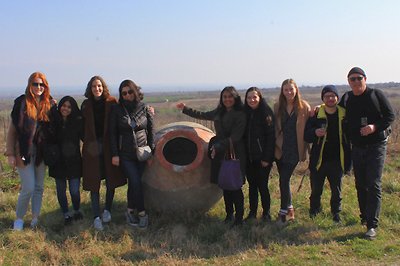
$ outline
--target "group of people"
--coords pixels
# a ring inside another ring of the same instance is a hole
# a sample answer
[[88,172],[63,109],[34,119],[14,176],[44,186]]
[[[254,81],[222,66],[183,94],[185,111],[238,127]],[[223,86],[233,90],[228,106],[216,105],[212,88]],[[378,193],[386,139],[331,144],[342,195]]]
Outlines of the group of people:
[[[80,108],[73,97],[65,96],[58,103],[51,97],[49,84],[44,73],[36,72],[29,77],[25,93],[16,99],[11,114],[11,118],[7,139],[6,155],[11,166],[17,168],[21,181],[21,187],[16,208],[16,219],[13,226],[14,230],[22,230],[24,226],[24,218],[31,200],[32,216],[31,227],[37,227],[42,201],[45,171],[45,164],[49,165],[49,175],[55,178],[57,196],[64,218],[65,226],[84,217],[80,209],[80,184],[82,176],[84,190],[90,191],[91,205],[93,213],[93,225],[96,230],[103,230],[103,223],[111,222],[111,212],[115,189],[128,183],[126,219],[131,225],[146,228],[148,224],[148,217],[144,205],[141,179],[145,163],[138,160],[135,150],[139,147],[148,146],[154,151],[153,134],[153,111],[142,102],[143,96],[139,86],[130,80],[124,80],[119,87],[119,100],[111,96],[106,83],[101,76],[93,76],[88,83],[84,94],[86,98]],[[102,213],[100,205],[100,189],[102,179],[105,179],[105,206]],[[69,211],[66,193],[67,181],[74,212]],[[83,141],[82,152],[80,145]]]
[[394,120],[394,112],[389,102],[381,90],[369,88],[366,84],[367,76],[361,68],[355,66],[348,72],[347,79],[351,89],[340,98],[338,89],[333,85],[324,86],[321,92],[322,104],[312,109],[308,103],[302,99],[298,86],[293,79],[283,80],[278,100],[272,109],[266,102],[258,88],[252,87],[246,90],[244,105],[235,87],[225,87],[221,92],[218,106],[213,110],[205,112],[195,110],[180,102],[176,106],[185,114],[195,118],[214,121],[216,137],[208,147],[211,160],[211,182],[217,183],[220,165],[226,154],[231,152],[230,143],[233,143],[233,149],[240,162],[243,184],[247,178],[249,186],[249,215],[244,219],[244,198],[242,189],[234,190],[223,190],[226,214],[225,220],[235,226],[240,225],[245,221],[256,218],[258,206],[258,194],[261,198],[262,219],[270,222],[270,195],[268,187],[269,174],[274,160],[278,168],[280,195],[280,207],[277,220],[281,225],[295,219],[295,211],[292,201],[290,186],[290,180],[296,167],[300,161],[305,161],[309,152],[309,164],[311,189],[309,215],[312,219],[322,211],[321,200],[325,179],[328,179],[331,190],[330,206],[333,222],[340,222],[342,177],[353,168],[360,212],[361,223],[367,226],[366,237],[375,239],[379,218],[381,199],[381,182],[388,138],[391,131],[390,125]]
[[[221,163],[231,146],[239,160],[243,183],[247,179],[249,186],[249,213],[244,220],[244,197],[242,189],[223,191],[226,214],[225,222],[237,226],[248,220],[256,219],[260,195],[263,221],[271,221],[270,205],[271,201],[268,185],[269,175],[274,161],[279,172],[280,204],[277,221],[282,225],[296,218],[291,196],[290,180],[299,161],[305,161],[310,152],[309,165],[311,184],[309,217],[314,217],[322,211],[321,198],[325,177],[329,182],[332,194],[330,202],[333,221],[340,222],[342,177],[353,167],[362,224],[367,226],[366,237],[375,238],[379,219],[381,196],[381,182],[387,142],[394,116],[393,109],[382,91],[366,86],[366,73],[360,67],[353,67],[346,76],[351,89],[340,98],[337,88],[333,85],[324,86],[321,93],[322,104],[313,108],[302,98],[296,82],[292,79],[283,80],[278,100],[271,109],[258,87],[251,87],[246,91],[244,103],[236,89],[232,85],[221,90],[218,106],[213,110],[204,112],[193,109],[180,102],[175,106],[185,114],[195,118],[214,121],[216,136],[208,147],[211,160],[210,182],[217,183]],[[49,175],[55,178],[58,199],[66,224],[84,217],[79,209],[80,201],[80,178],[83,177],[83,189],[89,191],[94,219],[94,227],[98,230],[103,230],[103,223],[111,222],[111,209],[116,188],[128,182],[126,219],[129,224],[146,229],[149,215],[145,211],[141,178],[146,163],[137,159],[136,148],[148,145],[154,151],[153,110],[142,102],[143,98],[140,88],[132,80],[124,80],[119,87],[119,99],[112,97],[104,80],[98,76],[92,77],[88,83],[81,109],[70,95],[62,98],[57,106],[50,95],[48,82],[42,73],[35,72],[29,78],[25,93],[16,99],[11,115],[12,119],[8,134],[6,154],[10,165],[17,168],[21,179],[21,187],[16,210],[15,230],[22,230],[30,199],[32,203],[32,228],[37,225],[41,206],[45,168],[44,160],[47,148],[52,144],[57,144],[60,150],[60,157],[49,168]],[[106,185],[105,207],[101,214],[99,191],[102,178]],[[73,206],[74,212],[69,212],[66,194],[67,179]],[[82,154],[79,141],[83,141]]]

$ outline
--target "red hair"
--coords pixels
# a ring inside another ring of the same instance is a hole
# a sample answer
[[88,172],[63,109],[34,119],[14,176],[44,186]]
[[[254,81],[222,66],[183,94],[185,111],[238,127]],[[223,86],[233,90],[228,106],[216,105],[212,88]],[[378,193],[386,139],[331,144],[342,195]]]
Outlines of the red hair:
[[[51,107],[50,98],[50,90],[48,82],[46,77],[43,73],[37,72],[33,72],[30,76],[28,80],[28,84],[25,91],[26,101],[26,107],[27,115],[31,118],[38,121],[49,121],[48,113],[49,113]],[[40,97],[40,101],[38,102],[35,96],[32,91],[33,86],[32,83],[35,78],[41,79],[44,85],[44,92]]]

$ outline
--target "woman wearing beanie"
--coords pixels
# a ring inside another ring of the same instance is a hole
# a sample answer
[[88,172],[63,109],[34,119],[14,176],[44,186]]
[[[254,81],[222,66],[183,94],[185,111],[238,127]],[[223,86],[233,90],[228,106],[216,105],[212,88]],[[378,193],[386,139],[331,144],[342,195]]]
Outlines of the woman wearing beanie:
[[310,114],[310,107],[308,103],[302,99],[297,85],[293,79],[285,79],[282,84],[278,102],[274,105],[275,121],[275,133],[276,137],[275,150],[275,157],[279,174],[279,181],[281,200],[280,210],[278,214],[278,222],[284,224],[288,220],[294,220],[294,209],[292,202],[290,187],[290,179],[299,161],[305,161],[309,146],[304,140],[304,132],[305,126]]
[[148,224],[148,216],[145,210],[142,183],[142,176],[146,162],[138,159],[136,153],[137,147],[149,146],[154,151],[153,113],[147,105],[142,102],[143,96],[138,86],[132,80],[124,80],[119,87],[119,104],[114,107],[111,113],[110,126],[109,125],[112,160],[112,164],[121,168],[128,180],[128,206],[126,216],[128,224],[142,228],[146,228]]

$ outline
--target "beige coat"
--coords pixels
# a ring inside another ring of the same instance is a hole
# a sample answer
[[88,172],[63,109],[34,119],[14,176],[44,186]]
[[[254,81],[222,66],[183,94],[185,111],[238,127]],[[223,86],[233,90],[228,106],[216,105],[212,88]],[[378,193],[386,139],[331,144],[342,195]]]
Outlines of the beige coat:
[[[311,110],[310,106],[306,101],[302,101],[304,107],[298,110],[296,126],[297,139],[299,158],[300,161],[305,161],[310,148],[308,143],[304,142],[304,132],[306,123],[309,117],[310,111]],[[275,158],[279,160],[282,156],[283,137],[283,133],[282,129],[281,120],[277,118],[277,115],[279,107],[279,103],[275,103],[274,107],[275,119],[276,123],[275,124],[275,132],[276,136],[275,149]]]

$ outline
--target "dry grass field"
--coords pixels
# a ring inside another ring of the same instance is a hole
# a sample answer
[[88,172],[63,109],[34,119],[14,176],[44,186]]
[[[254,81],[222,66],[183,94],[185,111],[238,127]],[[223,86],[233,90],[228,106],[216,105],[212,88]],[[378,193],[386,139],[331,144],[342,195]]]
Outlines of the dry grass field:
[[[400,265],[400,145],[398,144],[400,99],[397,87],[386,91],[397,113],[397,118],[390,141],[383,179],[383,197],[380,226],[377,239],[373,241],[364,239],[365,228],[360,225],[358,208],[353,176],[345,176],[343,182],[343,201],[342,224],[336,224],[332,222],[329,211],[329,187],[325,186],[323,197],[324,212],[313,220],[308,217],[308,209],[310,190],[307,176],[301,189],[297,191],[301,178],[306,171],[307,163],[300,164],[291,182],[296,213],[296,221],[285,227],[280,227],[276,224],[258,221],[233,229],[223,223],[224,213],[224,205],[222,199],[205,214],[175,214],[150,212],[150,225],[147,230],[138,230],[127,225],[124,218],[126,187],[117,189],[113,211],[113,220],[102,233],[93,230],[89,194],[82,191],[82,209],[86,219],[65,228],[56,197],[54,180],[46,176],[44,198],[40,226],[36,230],[26,229],[21,232],[15,232],[11,230],[14,218],[19,186],[18,176],[6,165],[4,156],[0,155],[0,265],[212,265]],[[175,103],[181,100],[191,107],[207,110],[215,107],[218,102],[218,92],[196,92],[198,93],[156,94],[145,94],[145,100],[156,108],[156,127],[172,122],[185,120],[199,122],[183,115],[175,109]],[[277,173],[274,167],[269,184],[272,199],[271,214],[275,220],[279,207],[279,189]],[[320,89],[303,91],[303,97],[313,105],[320,103]],[[263,92],[269,103],[273,103],[279,94],[276,89]],[[1,116],[0,126],[8,123],[5,117],[9,110],[3,110]],[[0,132],[2,155],[4,150],[4,127]],[[246,214],[248,210],[247,183],[244,188]],[[202,123],[211,127],[211,123]]]

